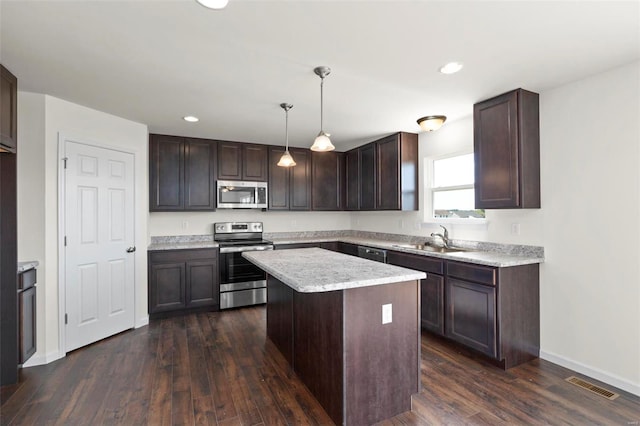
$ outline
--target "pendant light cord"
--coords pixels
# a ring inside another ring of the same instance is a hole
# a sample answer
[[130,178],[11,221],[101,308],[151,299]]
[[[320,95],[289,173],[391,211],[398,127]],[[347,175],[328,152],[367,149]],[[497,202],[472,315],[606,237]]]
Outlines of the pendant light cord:
[[286,146],[285,151],[288,152],[288,109],[289,108],[285,109],[286,117],[286,121],[285,119],[286,124],[285,128],[286,140]]
[[323,132],[323,91],[324,77],[321,77],[321,132]]

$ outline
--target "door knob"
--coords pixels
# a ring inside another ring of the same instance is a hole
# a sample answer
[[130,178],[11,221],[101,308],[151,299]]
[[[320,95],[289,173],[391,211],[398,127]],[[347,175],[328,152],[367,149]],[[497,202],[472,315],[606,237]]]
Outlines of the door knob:
[[130,247],[126,249],[127,254],[128,253],[132,253],[136,251],[136,247],[134,246],[132,247]]

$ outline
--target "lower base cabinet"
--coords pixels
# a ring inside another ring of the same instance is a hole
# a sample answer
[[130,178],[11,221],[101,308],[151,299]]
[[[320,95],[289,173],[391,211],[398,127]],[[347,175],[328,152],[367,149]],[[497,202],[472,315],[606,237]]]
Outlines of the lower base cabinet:
[[158,314],[179,311],[186,311],[198,308],[209,308],[213,310],[219,310],[218,249],[196,249],[194,250],[172,250],[152,251],[148,253],[149,276],[148,280],[148,305],[149,313],[152,318]]

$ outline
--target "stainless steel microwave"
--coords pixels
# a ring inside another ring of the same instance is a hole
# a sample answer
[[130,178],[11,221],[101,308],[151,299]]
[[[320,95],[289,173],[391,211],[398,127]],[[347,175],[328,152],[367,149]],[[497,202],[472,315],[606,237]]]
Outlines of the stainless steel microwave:
[[239,181],[217,181],[217,208],[236,208],[240,209],[261,208],[268,208],[267,190],[268,184],[265,182]]

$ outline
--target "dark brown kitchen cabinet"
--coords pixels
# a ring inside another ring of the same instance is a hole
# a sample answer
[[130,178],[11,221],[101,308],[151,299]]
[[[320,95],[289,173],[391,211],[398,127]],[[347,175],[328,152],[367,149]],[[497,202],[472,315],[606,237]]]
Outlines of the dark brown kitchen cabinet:
[[216,143],[210,140],[151,134],[150,139],[150,211],[215,211],[216,190],[215,185]]
[[268,151],[269,177],[269,210],[309,210],[311,206],[311,151],[304,149],[290,148],[289,150],[297,166],[289,167],[278,167],[277,163],[284,152],[284,147],[270,146]]
[[268,146],[264,145],[222,141],[218,141],[218,180],[227,180],[268,181],[268,169],[267,158]]
[[446,261],[445,293],[445,333],[447,337],[494,358],[500,366],[507,369],[539,357],[540,316],[539,291],[539,264],[533,264],[498,268],[461,262]]
[[429,257],[393,251],[389,251],[387,259],[389,264],[405,267],[410,269],[422,271],[427,273],[427,277],[421,280],[420,286],[421,292],[421,327],[425,329],[440,335],[445,335],[444,324],[444,303],[445,299],[444,292],[444,261]]
[[148,307],[151,318],[156,318],[167,312],[188,311],[197,308],[206,308],[210,310],[219,310],[219,300],[218,255],[216,249],[195,249],[191,250],[172,250],[152,251],[148,252]]
[[359,166],[359,178],[360,210],[375,210],[376,208],[377,167],[376,160],[376,143],[372,142],[362,147],[358,148],[360,165]]
[[30,269],[18,274],[18,316],[19,320],[18,331],[18,343],[19,363],[24,364],[36,351],[36,280],[36,269]]
[[448,277],[446,283],[447,312],[446,319],[446,335],[450,338],[488,355],[494,358],[497,354],[496,341],[496,292],[494,287]]
[[539,94],[521,89],[517,89],[474,105],[474,148],[475,170],[475,208],[483,209],[540,208],[540,159],[539,136]]
[[338,241],[337,251],[341,253],[350,255],[354,256],[358,256],[358,245],[356,244],[348,243],[340,241],[339,243]]
[[359,150],[357,149],[348,151],[345,155],[345,209],[355,211],[360,210],[360,171]]
[[8,70],[4,66],[0,65],[0,152],[10,152],[15,153],[17,149],[17,78]]
[[376,142],[377,156],[377,163],[376,210],[418,210],[418,134],[400,132],[380,140]]
[[311,179],[312,185],[312,210],[321,211],[333,211],[342,210],[344,203],[344,153],[334,152],[312,152],[311,157],[312,175]]

